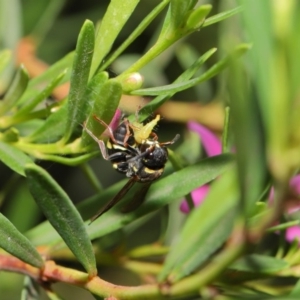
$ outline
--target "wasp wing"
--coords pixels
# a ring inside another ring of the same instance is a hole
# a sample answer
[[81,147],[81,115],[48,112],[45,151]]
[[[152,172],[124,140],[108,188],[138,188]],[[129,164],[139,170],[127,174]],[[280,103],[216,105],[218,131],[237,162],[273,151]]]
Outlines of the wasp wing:
[[123,213],[127,213],[135,210],[144,202],[145,198],[146,195],[152,183],[153,182],[150,182],[146,183],[142,183],[142,187],[134,194],[133,199],[132,201],[131,201],[123,207],[122,206],[122,211]]
[[134,184],[136,181],[136,180],[133,176],[114,197],[114,198],[109,201],[105,206],[98,211],[96,215],[93,216],[90,220],[90,224],[98,218],[103,214],[109,210],[119,202],[126,194]]

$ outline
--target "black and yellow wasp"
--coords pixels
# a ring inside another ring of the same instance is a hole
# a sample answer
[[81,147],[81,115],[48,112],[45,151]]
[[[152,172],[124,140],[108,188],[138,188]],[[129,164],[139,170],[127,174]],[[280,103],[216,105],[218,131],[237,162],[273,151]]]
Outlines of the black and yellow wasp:
[[[95,220],[119,202],[123,197],[136,182],[144,183],[141,193],[144,196],[153,181],[159,178],[162,174],[166,163],[168,159],[168,152],[166,146],[170,145],[177,141],[180,135],[176,135],[170,142],[159,143],[157,135],[152,131],[160,119],[160,115],[157,115],[155,119],[145,124],[134,122],[130,123],[128,119],[124,118],[117,128],[114,130],[97,116],[93,116],[95,120],[104,126],[107,130],[109,138],[106,144],[95,136],[88,128],[84,127],[87,132],[98,144],[104,159],[111,161],[113,168],[129,177],[129,180],[113,199],[108,202],[96,215],[91,218],[91,222]],[[139,195],[139,198],[144,198]],[[136,204],[134,208],[138,206]]]

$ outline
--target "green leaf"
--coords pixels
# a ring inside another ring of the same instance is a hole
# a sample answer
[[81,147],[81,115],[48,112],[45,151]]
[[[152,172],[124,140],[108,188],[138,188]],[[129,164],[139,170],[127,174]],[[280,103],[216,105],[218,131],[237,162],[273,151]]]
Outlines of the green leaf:
[[[251,65],[252,73],[256,75],[253,78],[257,93],[256,97],[259,103],[263,119],[267,127],[275,105],[272,95],[272,86],[271,81],[274,76],[272,62],[277,60],[273,57],[277,42],[273,41],[274,35],[273,28],[272,6],[270,1],[251,1],[247,0],[238,2],[242,4],[242,11],[241,16],[245,25],[244,27],[250,41],[255,45],[249,54],[249,62]],[[276,126],[274,131],[280,131],[282,126]],[[262,63],[261,58],[264,57],[271,58],[264,60],[262,69]],[[275,117],[276,125],[280,118]],[[280,97],[285,102],[290,102],[281,97]],[[255,14],[255,22],[253,22],[253,17]],[[270,128],[266,127],[267,132]],[[260,29],[264,27],[264,31]],[[286,130],[283,134],[286,135]]]
[[109,5],[103,18],[99,29],[96,35],[95,48],[94,55],[91,68],[90,77],[91,78],[97,70],[100,65],[105,57],[109,52],[116,38],[122,29],[134,10],[136,6],[139,2],[139,0],[111,0]]
[[24,283],[20,300],[37,300],[41,299],[40,291],[38,283],[34,280],[28,276],[25,276],[24,281]]
[[241,208],[244,214],[251,214],[255,208],[255,204],[259,199],[264,187],[267,176],[267,162],[265,144],[264,128],[256,96],[251,94],[251,90],[249,90],[249,78],[245,73],[244,66],[240,60],[234,59],[230,61],[226,85],[230,93],[230,99],[231,117],[233,121],[231,127],[234,137],[235,146],[237,150],[236,153],[239,176],[238,175],[241,193]]
[[117,50],[114,52],[104,61],[99,70],[101,71],[106,70],[119,55],[140,35],[142,34],[142,33],[157,16],[164,8],[168,3],[171,0],[164,0],[155,7],[131,33]]
[[193,0],[186,0],[188,1],[182,0],[171,0],[170,3],[168,11],[166,15],[160,35],[158,39],[158,40],[163,39],[168,35],[182,27],[181,24],[185,21],[187,14],[195,5],[197,1]]
[[74,57],[74,52],[71,52],[50,67],[40,75],[30,80],[28,87],[26,91],[20,100],[19,104],[25,104],[29,102],[33,98],[37,97],[46,86],[50,84],[53,80],[53,78],[57,78],[60,74],[66,71],[64,78],[60,81],[60,85],[70,80],[70,76],[71,68]]
[[26,173],[28,180],[29,189],[37,203],[51,224],[58,232],[75,256],[81,263],[89,274],[91,276],[95,276],[97,273],[95,258],[93,251],[92,245],[87,234],[85,227],[80,215],[67,195],[46,171],[34,164],[28,164],[26,167]]
[[78,125],[83,123],[87,115],[85,111],[84,111],[86,99],[84,97],[87,86],[91,63],[94,51],[94,41],[95,37],[94,26],[91,21],[87,20],[83,25],[80,32],[77,43],[72,72],[70,82],[70,90],[68,100],[68,113],[67,124],[64,139],[65,141],[69,141],[68,140],[75,129]]
[[103,86],[108,80],[109,76],[107,72],[103,71],[96,74],[89,82],[87,88],[85,92],[85,96],[84,96],[86,100],[84,109],[87,113],[89,115],[92,110],[94,114],[95,112],[93,108],[96,104],[94,103],[99,102],[103,103],[102,102],[101,96],[106,96],[101,94],[101,90]]
[[169,26],[174,30],[178,30],[183,22],[186,21],[187,13],[191,10],[192,10],[195,5],[197,2],[197,0],[172,0],[170,3],[170,15],[171,17]]
[[[198,50],[191,45],[183,42],[184,43],[180,43],[176,49],[176,58],[182,69],[185,70],[187,69],[199,58],[200,54]],[[207,81],[193,87],[193,91],[195,94],[196,99],[198,99],[198,101],[205,102],[213,98],[213,91],[212,82],[208,81]],[[199,68],[199,70],[194,75],[198,76],[203,73],[208,68],[204,65]]]
[[2,137],[2,141],[7,143],[11,143],[16,142],[18,141],[20,136],[19,132],[16,128],[12,127],[10,127],[10,128],[4,131]]
[[46,294],[49,299],[50,300],[65,300],[58,295],[58,293],[57,295],[55,291],[51,290],[47,289],[49,290],[45,290]]
[[209,5],[203,5],[196,8],[191,12],[186,22],[186,29],[195,30],[199,29],[202,25],[207,15],[208,15],[212,8],[212,6],[208,4]]
[[[95,120],[93,119],[93,115],[97,116],[107,124],[109,124],[114,115],[116,111],[122,95],[122,86],[118,81],[114,79],[110,79],[102,85],[100,89],[99,94],[94,93],[95,100],[94,105],[91,112],[86,124],[87,128],[92,131],[95,136],[100,136],[102,132],[106,129]],[[87,135],[86,131],[83,131],[83,143],[86,143],[86,141],[90,141],[91,139],[86,140]]]
[[[213,53],[215,53],[216,49],[214,48],[208,51],[200,57],[184,72],[172,83],[174,84],[183,83],[190,79],[199,69],[208,58],[210,58]],[[171,92],[166,95],[162,95],[158,96],[152,100],[139,111],[139,117],[140,121],[141,121],[145,120],[148,116],[149,115],[149,111],[154,111],[158,108],[165,102],[174,95],[174,92]],[[133,121],[133,117],[129,119]]]
[[23,22],[22,17],[23,17],[22,4],[18,1],[0,1],[0,27],[1,45],[1,49],[8,49],[12,50],[13,55],[14,59],[10,60],[7,67],[1,75],[0,80],[0,94],[2,94],[9,85],[12,77],[16,70],[15,63],[15,52],[23,36],[22,30],[23,26]]
[[0,160],[10,168],[21,175],[25,176],[24,170],[25,166],[27,163],[31,163],[32,161],[29,157],[20,150],[11,145],[0,141]]
[[11,222],[5,217],[0,213],[0,247],[12,255],[29,264],[38,268],[43,268],[44,263],[42,258],[35,248],[27,238],[19,232]]
[[[55,27],[55,23],[58,18],[60,13],[65,6],[66,2],[66,0],[53,0],[55,1],[44,2],[40,2],[39,8],[40,6],[42,9],[41,13],[37,8],[34,13],[39,16],[39,17],[33,29],[31,30],[30,35],[31,36],[36,37],[34,38],[40,42],[38,43],[42,43],[45,38],[47,37],[49,32],[54,25]],[[36,7],[33,3],[31,6],[30,5],[26,6],[27,10],[31,10],[31,8]],[[24,23],[27,24],[26,20],[24,20]],[[26,12],[23,12],[24,15],[26,15]]]
[[[100,127],[98,123],[94,122],[93,115],[102,118],[98,115],[105,110],[105,106],[109,103],[111,95],[107,95],[105,88],[103,92],[101,91],[103,86],[108,80],[108,72],[99,72],[90,80],[86,93],[87,105],[88,103],[91,109],[88,112],[89,116],[86,121],[86,125],[96,136],[100,136],[99,129],[104,130]],[[89,136],[86,131],[82,131],[82,144],[85,145],[89,144],[91,142],[91,138]]]
[[65,131],[68,116],[67,113],[68,113],[67,108],[67,104],[66,102],[61,105],[57,111],[53,112],[39,128],[30,135],[25,138],[26,142],[30,142],[49,143],[54,142],[58,140],[62,137]]
[[207,18],[202,26],[203,27],[209,26],[218,22],[225,20],[230,17],[236,14],[241,12],[242,10],[242,6],[239,6],[224,12],[222,12],[211,17]]
[[[13,193],[5,207],[5,212],[6,216],[14,225],[17,229],[23,233],[38,224],[40,219],[40,211],[38,207],[32,197],[29,191],[25,180],[19,180],[13,189]],[[19,217],[23,215],[25,217]]]
[[54,245],[59,241],[61,241],[61,238],[59,234],[53,228],[49,222],[50,221],[44,221],[44,222],[35,227],[27,232],[26,231],[26,236],[35,246],[44,245],[46,244],[50,246]]
[[300,295],[300,279],[298,279],[298,280],[294,287],[289,295],[290,297],[294,296],[296,300],[297,298],[298,300],[298,298]]
[[52,91],[57,87],[64,77],[66,73],[66,70],[65,70],[56,77],[46,86],[44,90],[43,90],[36,96],[27,101],[23,107],[18,111],[14,117],[18,119],[18,116],[25,114],[29,112],[34,108],[41,102],[51,95]]
[[3,70],[7,67],[9,60],[10,62],[11,56],[11,51],[7,49],[6,50],[2,50],[0,53],[0,74],[1,74]]
[[223,244],[230,234],[234,219],[235,212],[235,208],[238,198],[238,191],[236,183],[235,168],[228,171],[212,185],[209,193],[203,203],[191,213],[181,233],[171,251],[167,257],[162,271],[159,276],[160,281],[168,279],[169,282],[174,282],[189,274],[205,262],[205,260]]
[[190,80],[184,82],[172,84],[160,87],[136,90],[130,94],[137,95],[147,95],[151,96],[160,95],[165,95],[170,93],[174,94],[181,91],[192,87],[215,76],[227,67],[229,63],[233,58],[237,58],[243,54],[248,50],[250,46],[245,44],[242,44],[236,48],[234,52],[224,58],[214,65],[203,74],[200,76]]
[[18,71],[14,78],[12,83],[4,98],[1,102],[0,109],[0,115],[5,113],[11,109],[19,100],[24,92],[26,90],[29,79],[26,69],[22,66],[21,66]]
[[246,272],[260,273],[267,274],[273,274],[277,272],[281,271],[290,267],[290,265],[285,261],[274,257],[256,254],[250,254],[252,255],[247,255],[239,259],[232,264],[230,265],[229,269]]

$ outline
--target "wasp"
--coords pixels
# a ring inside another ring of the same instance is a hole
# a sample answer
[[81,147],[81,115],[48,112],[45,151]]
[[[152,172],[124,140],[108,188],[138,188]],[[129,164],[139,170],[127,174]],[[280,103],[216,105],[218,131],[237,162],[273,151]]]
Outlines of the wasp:
[[[178,140],[179,136],[178,134],[169,142],[159,143],[157,135],[152,131],[160,119],[160,115],[157,115],[155,119],[145,124],[136,122],[130,123],[127,119],[123,119],[119,126],[114,130],[98,117],[94,116],[92,117],[106,128],[109,136],[109,139],[106,144],[95,136],[91,131],[84,126],[84,128],[87,132],[98,144],[101,152],[104,159],[111,161],[113,168],[122,173],[126,174],[130,179],[117,194],[114,198],[107,203],[96,215],[91,218],[91,223],[119,202],[136,182],[145,183],[140,192],[141,195],[134,197],[138,200],[147,192],[152,182],[160,177],[163,173],[165,165],[168,159],[168,152],[166,146],[171,145]],[[137,208],[141,203],[135,200],[131,205],[131,211],[133,206]]]

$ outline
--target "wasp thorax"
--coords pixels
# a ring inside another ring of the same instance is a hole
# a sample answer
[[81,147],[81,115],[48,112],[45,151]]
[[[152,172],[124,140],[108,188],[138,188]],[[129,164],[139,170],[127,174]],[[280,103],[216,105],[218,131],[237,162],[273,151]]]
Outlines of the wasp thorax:
[[149,168],[156,169],[158,169],[163,168],[168,159],[168,153],[166,149],[161,147],[155,147],[154,150],[149,153],[143,160],[144,165]]

